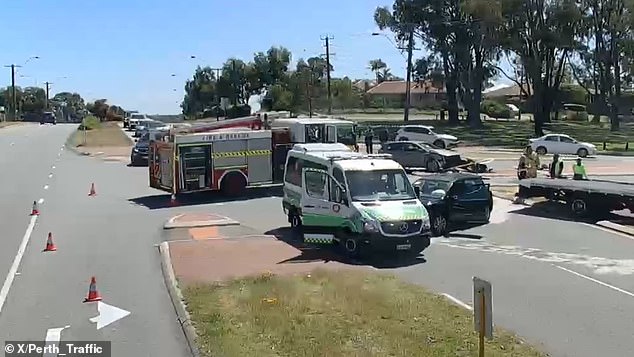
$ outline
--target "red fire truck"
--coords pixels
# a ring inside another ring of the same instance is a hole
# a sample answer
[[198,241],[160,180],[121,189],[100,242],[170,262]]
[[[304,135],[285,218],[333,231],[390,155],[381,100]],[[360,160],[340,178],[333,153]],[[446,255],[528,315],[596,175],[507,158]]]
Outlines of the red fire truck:
[[255,115],[247,117],[216,121],[200,122],[181,128],[174,128],[157,140],[150,143],[148,156],[150,187],[169,192],[173,195],[210,190],[220,190],[233,195],[239,195],[245,188],[282,182],[286,155],[295,143],[316,142],[337,142],[338,133],[343,126],[352,128],[352,122],[339,121],[335,123],[297,119],[285,119],[292,122],[277,125],[266,116]]

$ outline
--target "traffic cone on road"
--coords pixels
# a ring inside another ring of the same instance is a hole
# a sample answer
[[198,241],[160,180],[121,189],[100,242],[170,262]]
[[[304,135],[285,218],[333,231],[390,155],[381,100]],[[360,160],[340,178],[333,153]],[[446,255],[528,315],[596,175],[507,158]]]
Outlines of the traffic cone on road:
[[96,278],[93,276],[90,283],[88,295],[86,299],[85,298],[84,303],[89,302],[95,302],[100,301],[103,299],[102,298],[97,290],[96,282]]
[[38,206],[36,201],[34,201],[33,204],[32,209],[31,216],[36,216],[40,214],[39,211]]
[[43,252],[56,251],[57,249],[54,243],[53,244],[52,234],[50,231],[48,234],[45,250],[44,248]]
[[95,184],[93,183],[92,182],[88,196],[96,196],[97,194],[95,188]]

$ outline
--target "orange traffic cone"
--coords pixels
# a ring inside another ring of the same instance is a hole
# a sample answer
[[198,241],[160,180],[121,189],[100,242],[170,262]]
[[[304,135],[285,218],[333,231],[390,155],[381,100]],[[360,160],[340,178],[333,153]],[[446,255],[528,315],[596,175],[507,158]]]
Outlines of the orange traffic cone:
[[32,216],[36,216],[40,214],[39,211],[38,206],[36,201],[34,201],[33,204],[31,215]]
[[89,302],[95,302],[100,301],[103,299],[102,298],[97,290],[96,282],[96,278],[93,276],[90,283],[88,295],[86,299],[85,298],[84,303]]
[[52,234],[50,231],[48,234],[45,250],[44,248],[43,252],[56,251],[57,249],[54,243],[53,244]]
[[88,196],[96,196],[97,194],[95,188],[95,184],[93,183],[92,182]]

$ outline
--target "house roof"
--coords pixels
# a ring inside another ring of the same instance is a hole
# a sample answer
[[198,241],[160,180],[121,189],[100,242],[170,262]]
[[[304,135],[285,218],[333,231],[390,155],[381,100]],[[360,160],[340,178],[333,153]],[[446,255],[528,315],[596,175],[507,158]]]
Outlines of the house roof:
[[517,85],[510,85],[508,86],[496,89],[483,93],[484,97],[489,98],[509,97],[514,96],[519,96],[520,94],[520,87]]
[[[382,95],[397,94],[406,94],[406,81],[385,81],[368,90],[368,94]],[[432,86],[432,82],[417,83],[419,82],[412,82],[410,89],[411,93],[425,94],[426,93],[444,93],[444,88],[439,89]]]

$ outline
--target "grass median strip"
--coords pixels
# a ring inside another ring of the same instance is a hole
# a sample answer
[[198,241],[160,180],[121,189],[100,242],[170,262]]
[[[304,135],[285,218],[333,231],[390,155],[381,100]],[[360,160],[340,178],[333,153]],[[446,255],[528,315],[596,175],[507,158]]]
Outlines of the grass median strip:
[[[200,285],[187,287],[184,292],[188,308],[197,331],[201,353],[206,356],[423,356],[429,357],[472,356],[477,355],[478,339],[473,330],[472,317],[468,311],[451,303],[441,296],[432,294],[420,287],[404,283],[392,276],[356,271],[318,270],[308,275],[282,276],[263,275],[259,277],[236,280],[220,285]],[[496,331],[494,340],[487,342],[487,356],[545,356],[511,334],[503,331]]]
[[[77,131],[74,132],[69,139],[69,144],[73,147],[127,147],[132,145],[133,143],[129,137],[123,132],[116,122],[100,122],[96,117],[87,117],[84,122]],[[85,124],[86,131],[83,130]]]
[[[484,121],[482,127],[475,129],[470,127],[462,122],[460,126],[448,126],[446,121],[431,120],[423,121],[415,120],[410,123],[434,126],[437,132],[453,135],[459,138],[462,142],[475,145],[498,147],[521,148],[528,144],[528,138],[534,138],[534,124],[529,121]],[[622,124],[620,130],[615,132],[611,131],[608,123],[597,124],[559,121],[551,124],[544,132],[566,134],[580,141],[594,143],[599,150],[603,150],[603,142],[606,142],[606,151],[625,151],[625,144],[629,141],[634,141],[634,124],[628,123]],[[360,125],[385,126],[395,129],[403,123],[390,122],[388,119],[383,121],[355,119]],[[634,142],[631,149],[634,154]]]

